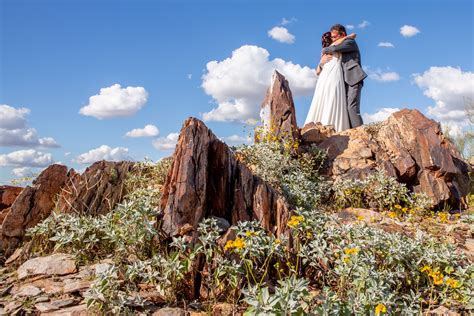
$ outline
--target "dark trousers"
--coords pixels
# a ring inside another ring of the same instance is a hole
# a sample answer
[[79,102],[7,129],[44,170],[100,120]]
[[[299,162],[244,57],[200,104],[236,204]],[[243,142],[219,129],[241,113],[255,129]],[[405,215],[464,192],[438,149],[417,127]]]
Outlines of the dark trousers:
[[347,105],[349,117],[351,128],[354,128],[362,125],[363,123],[362,118],[360,114],[360,104],[361,92],[363,85],[363,81],[351,86],[345,83],[346,94],[347,98]]

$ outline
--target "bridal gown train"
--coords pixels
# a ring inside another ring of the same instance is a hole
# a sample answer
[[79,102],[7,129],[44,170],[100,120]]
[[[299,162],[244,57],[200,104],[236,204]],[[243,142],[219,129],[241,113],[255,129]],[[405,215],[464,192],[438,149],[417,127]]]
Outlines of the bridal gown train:
[[325,125],[333,125],[337,132],[345,130],[350,128],[350,125],[347,108],[347,104],[344,80],[340,54],[335,54],[331,60],[325,64],[318,78],[312,102],[306,119],[305,124],[312,122],[319,122]]

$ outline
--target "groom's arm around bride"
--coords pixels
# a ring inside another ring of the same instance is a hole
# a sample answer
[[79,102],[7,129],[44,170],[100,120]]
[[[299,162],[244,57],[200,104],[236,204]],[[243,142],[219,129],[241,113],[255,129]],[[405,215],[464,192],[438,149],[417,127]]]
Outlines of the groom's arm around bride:
[[[341,44],[324,48],[322,52],[324,54],[329,54],[338,52],[342,54],[342,62],[345,85],[346,88],[347,104],[351,128],[357,127],[363,124],[361,115],[360,114],[360,102],[361,90],[363,86],[363,81],[367,76],[361,66],[361,60],[359,48],[355,40],[351,38],[346,38]],[[346,31],[343,25],[335,24],[331,29],[331,36],[334,41],[341,37],[346,36]]]

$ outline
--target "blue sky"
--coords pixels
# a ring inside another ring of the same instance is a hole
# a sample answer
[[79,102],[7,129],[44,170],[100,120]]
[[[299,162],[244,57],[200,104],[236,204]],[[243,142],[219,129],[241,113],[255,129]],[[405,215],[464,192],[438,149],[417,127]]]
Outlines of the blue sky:
[[[81,171],[96,159],[158,159],[171,154],[174,140],[185,118],[193,116],[203,119],[216,134],[231,143],[245,142],[252,127],[247,123],[258,117],[258,109],[273,69],[277,68],[287,76],[295,97],[298,124],[304,123],[317,79],[312,70],[318,63],[321,48],[320,35],[336,23],[353,26],[362,55],[362,63],[370,75],[363,88],[361,106],[366,122],[384,118],[396,108],[416,108],[431,117],[460,129],[469,127],[463,112],[463,100],[474,95],[473,52],[473,1],[467,1],[307,1],[100,1],[0,0],[0,33],[2,46],[0,52],[0,184],[39,171],[50,163],[58,161]],[[150,137],[125,137],[125,133],[153,124],[159,131],[152,129],[139,133]],[[91,111],[78,112],[87,105]]]

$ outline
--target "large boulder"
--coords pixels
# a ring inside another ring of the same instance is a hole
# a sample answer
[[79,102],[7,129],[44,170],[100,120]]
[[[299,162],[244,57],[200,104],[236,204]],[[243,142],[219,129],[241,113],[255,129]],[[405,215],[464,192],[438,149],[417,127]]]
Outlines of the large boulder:
[[69,174],[66,166],[57,164],[53,164],[47,168],[33,181],[32,186],[28,186],[23,189],[12,205],[4,220],[1,228],[0,241],[0,247],[7,255],[11,253],[21,240],[25,233],[26,229],[34,226],[44,219],[49,216],[53,208],[58,194],[68,178]]
[[203,122],[195,118],[188,118],[182,127],[174,155],[172,165],[163,188],[163,194],[160,207],[163,212],[163,230],[170,236],[177,235],[184,231],[196,236],[196,229],[199,222],[205,217],[214,216],[226,219],[230,224],[235,224],[239,221],[259,220],[266,229],[273,231],[278,235],[285,231],[286,223],[289,216],[289,208],[283,197],[267,183],[252,173],[250,169],[237,160],[233,152],[208,129]]
[[118,203],[122,202],[123,198],[126,193],[125,180],[133,166],[133,163],[128,161],[115,162],[107,161],[98,161],[87,168],[81,175],[76,174],[69,179],[58,200],[57,207],[60,212],[68,213],[89,214],[93,215],[100,214],[105,214],[114,208]]
[[296,121],[296,114],[292,94],[288,82],[282,74],[275,70],[273,74],[271,84],[267,91],[266,96],[261,105],[260,116],[263,130],[259,133],[255,135],[255,141],[258,142],[263,137],[269,133],[278,137],[284,137],[296,140],[299,138],[299,133]]
[[1,226],[6,215],[9,211],[10,207],[13,203],[22,190],[24,188],[20,187],[6,185],[2,185],[1,187],[0,185],[0,224]]
[[387,175],[395,177],[401,182],[406,184],[412,191],[426,193],[432,200],[434,205],[441,205],[447,203],[457,208],[461,206],[468,191],[469,182],[468,173],[471,169],[468,163],[464,162],[456,148],[442,133],[439,123],[427,118],[417,110],[404,109],[393,114],[386,120],[377,124],[363,126],[334,134],[318,145],[328,151],[328,165],[325,173],[335,179],[342,178],[362,178],[379,168],[383,169]]

